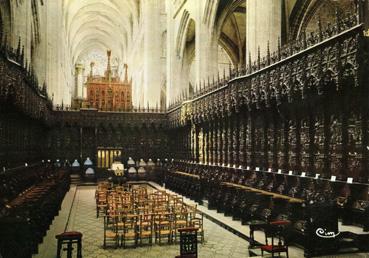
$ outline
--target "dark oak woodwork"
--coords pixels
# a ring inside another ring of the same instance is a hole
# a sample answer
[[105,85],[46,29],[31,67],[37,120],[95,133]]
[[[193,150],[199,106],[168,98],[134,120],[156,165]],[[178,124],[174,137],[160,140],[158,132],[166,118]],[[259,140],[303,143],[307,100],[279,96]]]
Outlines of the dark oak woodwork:
[[368,60],[368,40],[363,34],[363,25],[357,14],[346,17],[340,17],[335,25],[330,25],[324,30],[319,26],[320,31],[278,48],[277,53],[271,53],[265,58],[260,58],[254,63],[249,62],[248,67],[232,69],[229,77],[208,85],[195,94],[194,98],[186,101],[184,105],[179,102],[172,104],[167,112],[169,128],[175,129],[187,123],[199,125],[207,132],[208,127],[216,136],[206,138],[206,146],[212,146],[214,158],[205,158],[208,164],[223,164],[237,167],[241,165],[245,166],[289,170],[315,175],[317,173],[326,178],[335,175],[344,181],[347,177],[353,177],[355,181],[368,182],[368,92],[367,86]]

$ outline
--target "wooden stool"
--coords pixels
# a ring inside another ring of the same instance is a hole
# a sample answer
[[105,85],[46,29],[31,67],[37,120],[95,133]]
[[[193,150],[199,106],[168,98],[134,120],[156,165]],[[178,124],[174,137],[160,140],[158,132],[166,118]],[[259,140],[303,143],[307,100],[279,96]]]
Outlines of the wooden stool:
[[62,257],[60,255],[63,244],[67,244],[67,247],[63,250],[67,250],[67,256],[68,258],[72,258],[72,249],[73,251],[72,245],[77,242],[77,256],[78,258],[82,258],[82,233],[75,231],[71,231],[69,232],[65,232],[55,236],[58,241],[57,244],[57,258],[58,258]]

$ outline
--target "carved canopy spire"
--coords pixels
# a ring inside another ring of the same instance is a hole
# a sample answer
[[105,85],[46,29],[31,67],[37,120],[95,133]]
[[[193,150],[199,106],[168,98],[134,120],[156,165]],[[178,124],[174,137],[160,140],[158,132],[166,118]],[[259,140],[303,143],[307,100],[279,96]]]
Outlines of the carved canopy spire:
[[93,68],[95,64],[96,63],[92,62],[90,64],[90,77],[92,80],[93,76]]
[[111,67],[111,50],[107,50],[107,54],[108,60],[107,64],[106,77],[110,82],[111,79],[112,72]]
[[126,64],[124,64],[125,74],[124,79],[124,83],[128,83],[128,65]]

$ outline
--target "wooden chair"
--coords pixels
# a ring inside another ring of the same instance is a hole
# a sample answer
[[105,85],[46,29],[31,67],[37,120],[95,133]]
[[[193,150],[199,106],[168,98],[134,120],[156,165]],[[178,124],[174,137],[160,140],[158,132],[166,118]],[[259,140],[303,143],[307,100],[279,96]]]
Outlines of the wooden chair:
[[177,213],[184,212],[188,212],[188,206],[184,203],[175,203],[177,204],[171,207],[173,211],[173,212]]
[[198,234],[196,235],[200,236],[201,242],[202,243],[203,243],[205,239],[204,237],[203,220],[203,215],[201,212],[201,218],[196,218],[196,217],[191,219],[190,222],[190,227],[192,227],[198,229],[197,232]]
[[174,196],[169,196],[169,202],[171,206],[175,208],[178,207],[182,207],[184,203],[183,201],[183,197],[182,196],[172,195]]
[[107,241],[111,240],[110,241],[114,242],[115,249],[116,247],[117,249],[119,238],[119,236],[117,230],[117,223],[115,219],[111,219],[107,216],[104,216],[104,237],[103,246],[105,249],[107,245]]
[[107,201],[107,197],[106,193],[98,193],[98,195],[96,201],[96,217],[98,218],[101,212],[104,216],[106,213],[106,212],[108,205]]
[[[262,257],[264,252],[272,253],[271,254],[273,258],[275,253],[278,253],[278,256],[280,256],[280,253],[286,253],[287,258],[289,257],[288,252],[288,246],[285,242],[283,234],[283,227],[267,224],[264,229],[265,237],[265,245],[260,246]],[[271,242],[269,245],[268,238],[271,238]],[[275,241],[279,241],[276,244]]]
[[150,245],[152,244],[153,226],[153,218],[151,214],[142,214],[144,215],[140,215],[139,226],[138,234],[138,238],[140,242],[140,245],[142,245],[143,238],[144,239],[148,239]]
[[119,193],[120,192],[124,192],[124,187],[122,186],[116,186],[115,189],[115,191]]
[[177,242],[177,238],[179,235],[180,234],[179,229],[184,228],[188,226],[188,214],[185,210],[184,212],[175,213],[174,215],[173,222],[173,226],[172,228],[174,240],[175,244]]
[[141,215],[148,214],[152,212],[151,209],[151,207],[149,205],[145,204],[139,204],[136,208],[136,210],[137,214]]
[[135,208],[134,204],[130,203],[131,202],[127,203],[123,202],[122,204],[122,208],[121,209],[122,213],[126,214],[127,215],[131,215],[136,214]]
[[161,243],[162,238],[167,238],[168,242],[168,243],[172,242],[172,225],[171,221],[170,214],[160,214],[155,216],[155,242],[156,244],[158,239],[160,245]]
[[135,198],[140,199],[146,199],[148,195],[147,192],[147,188],[143,187],[139,187],[133,190],[133,196],[135,196]]
[[122,236],[124,229],[125,218],[125,214],[126,214],[124,210],[117,210],[117,230],[119,235]]
[[137,230],[138,216],[133,214],[125,214],[124,219],[123,217],[124,224],[123,231],[121,237],[121,242],[123,247],[125,248],[126,246],[127,241],[131,241],[130,240],[134,242],[134,245],[132,246],[136,247],[137,245]]
[[153,213],[158,213],[156,214],[164,213],[168,212],[168,208],[166,204],[167,203],[163,203],[162,202],[154,204],[153,209]]
[[122,204],[123,203],[126,205],[132,205],[133,203],[133,199],[131,195],[129,194],[125,194],[125,193],[121,195]]
[[[198,215],[197,208],[197,204],[193,205],[187,205],[187,209],[189,213],[189,218],[191,219],[196,218],[197,213]],[[202,214],[201,212],[201,216],[203,216]]]

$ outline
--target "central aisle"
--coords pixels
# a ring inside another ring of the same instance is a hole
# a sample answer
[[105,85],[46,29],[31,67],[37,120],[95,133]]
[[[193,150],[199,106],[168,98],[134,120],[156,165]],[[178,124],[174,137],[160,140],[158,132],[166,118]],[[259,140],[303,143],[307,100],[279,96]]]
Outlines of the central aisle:
[[[79,231],[83,233],[83,257],[94,258],[126,257],[133,258],[173,258],[179,254],[179,244],[173,245],[157,245],[133,248],[126,249],[120,248],[115,249],[111,248],[104,249],[102,245],[103,241],[103,217],[96,218],[95,190],[96,186],[78,186],[76,196],[74,201],[68,226],[68,231]],[[202,246],[199,242],[199,257],[220,258],[231,258],[248,257],[248,242],[217,225],[209,220],[204,218],[205,243]]]

